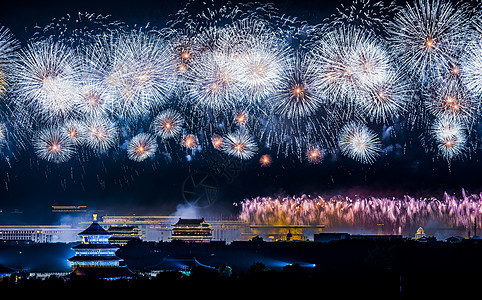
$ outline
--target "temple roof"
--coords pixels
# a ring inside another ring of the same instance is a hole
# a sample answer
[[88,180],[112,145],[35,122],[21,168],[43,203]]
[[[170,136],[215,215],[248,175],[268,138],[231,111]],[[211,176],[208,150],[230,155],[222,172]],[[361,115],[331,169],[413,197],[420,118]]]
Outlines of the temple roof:
[[77,249],[118,249],[118,247],[114,245],[110,244],[79,244],[71,248],[74,250]]
[[77,235],[83,236],[84,235],[102,235],[111,236],[112,234],[107,231],[100,226],[95,220],[89,227]]
[[204,218],[198,219],[185,219],[179,218],[178,222],[175,224],[172,225],[174,226],[178,226],[182,225],[187,226],[200,226],[198,225],[205,226],[209,226],[209,224],[205,222]]

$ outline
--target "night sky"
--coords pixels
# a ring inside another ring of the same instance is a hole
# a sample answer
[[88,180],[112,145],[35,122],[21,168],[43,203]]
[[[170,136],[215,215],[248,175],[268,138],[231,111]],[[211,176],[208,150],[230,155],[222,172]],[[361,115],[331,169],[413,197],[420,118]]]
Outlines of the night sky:
[[[4,161],[0,164],[0,206],[3,210],[0,221],[6,221],[11,217],[10,210],[19,209],[23,211],[22,218],[35,223],[52,221],[49,213],[51,204],[85,204],[91,209],[102,209],[116,213],[129,213],[172,214],[178,204],[184,204],[191,196],[205,191],[192,186],[189,182],[204,179],[215,201],[202,213],[236,214],[236,207],[231,204],[249,197],[275,195],[324,194],[394,196],[410,195],[415,196],[431,195],[439,197],[445,192],[460,194],[462,187],[470,193],[480,193],[481,150],[464,159],[454,161],[449,165],[445,161],[426,151],[420,144],[419,132],[409,132],[394,125],[392,133],[388,134],[385,126],[379,128],[385,153],[372,165],[363,165],[343,156],[339,153],[328,154],[320,165],[311,165],[295,156],[276,155],[276,150],[261,149],[256,157],[245,162],[219,154],[199,155],[189,162],[184,158],[185,152],[171,153],[171,157],[159,154],[155,160],[138,163],[131,162],[122,157],[108,158],[90,158],[82,162],[74,161],[65,164],[57,165],[38,160],[29,151],[20,151],[9,164]],[[129,25],[150,23],[154,26],[162,27],[171,15],[184,6],[182,1],[87,1],[3,1],[0,11],[0,24],[10,29],[23,45],[30,36],[35,25],[43,26],[50,23],[52,19],[79,12],[87,12],[112,15],[112,19],[121,21]],[[313,24],[321,21],[335,11],[334,3],[330,5],[321,1],[295,0],[275,2],[280,11]],[[262,168],[258,162],[259,157],[268,152],[274,159],[270,167]]]

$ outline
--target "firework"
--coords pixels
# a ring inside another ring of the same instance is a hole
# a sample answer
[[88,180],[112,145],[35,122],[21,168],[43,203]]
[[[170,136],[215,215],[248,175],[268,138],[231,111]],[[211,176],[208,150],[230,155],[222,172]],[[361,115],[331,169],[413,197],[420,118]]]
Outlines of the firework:
[[271,165],[272,161],[272,157],[268,154],[265,154],[260,157],[259,162],[262,167],[269,167]]
[[437,146],[438,152],[445,160],[449,161],[463,155],[466,149],[466,137],[465,130],[461,124],[454,119],[450,117],[445,116],[437,119],[434,124],[432,128],[432,133],[435,139]]
[[227,134],[223,139],[223,151],[228,154],[239,158],[245,160],[252,158],[257,152],[258,148],[254,139],[250,134],[245,131],[237,131],[232,133]]
[[78,86],[80,66],[76,56],[73,50],[60,43],[46,40],[30,44],[21,51],[18,63],[15,64],[15,80],[17,96],[16,101],[27,106],[33,114],[45,120],[53,122],[66,117],[74,113],[79,100]]
[[80,88],[79,110],[85,115],[89,117],[99,117],[110,114],[114,109],[115,102],[111,94],[107,90],[105,86],[91,81],[85,81]]
[[241,111],[242,112],[237,113],[234,118],[235,123],[239,126],[245,126],[248,121],[248,116],[245,112]]
[[6,142],[8,133],[5,124],[1,123],[0,124],[0,147],[2,147]]
[[199,142],[197,137],[195,135],[191,134],[187,134],[183,136],[181,140],[181,145],[186,148],[190,149],[194,149],[198,146]]
[[407,196],[400,199],[394,198],[379,198],[375,197],[359,198],[353,198],[338,196],[327,198],[316,196],[302,195],[298,197],[282,197],[278,198],[266,197],[258,197],[242,201],[239,218],[249,224],[267,225],[280,224],[313,225],[322,224],[335,231],[338,226],[342,228],[349,226],[357,230],[376,230],[378,224],[383,223],[385,231],[397,234],[409,234],[415,226],[433,221],[453,228],[462,226],[466,228],[473,226],[473,220],[477,220],[477,226],[482,226],[481,216],[482,212],[482,195],[475,195],[465,196],[461,199],[445,194],[442,200],[435,198],[415,198]]
[[10,67],[10,65],[14,59],[15,52],[19,47],[18,41],[16,41],[14,37],[7,28],[0,26],[0,95],[5,94],[8,80],[7,72]]
[[275,95],[269,100],[272,104],[274,113],[283,117],[290,119],[295,119],[315,114],[323,103],[323,99],[320,98],[318,87],[318,83],[316,75],[316,69],[311,59],[300,54],[296,58],[291,65],[287,66]]
[[157,149],[157,144],[155,140],[155,137],[149,134],[145,133],[140,133],[132,138],[128,145],[127,151],[129,159],[140,162],[150,157],[154,156]]
[[386,46],[383,42],[375,37],[375,36],[364,31],[350,26],[340,26],[339,28],[328,33],[316,44],[313,50],[314,56],[319,65],[319,77],[324,93],[329,101],[335,103],[352,103],[358,99],[360,91],[365,89],[372,90],[373,86],[385,80],[388,73],[392,68]]
[[462,67],[456,69],[458,70],[457,74],[461,74],[461,78],[468,91],[474,96],[478,96],[482,94],[482,42],[480,38],[476,38],[473,42],[470,43],[466,50],[465,54],[461,60]]
[[235,57],[232,53],[216,50],[214,51],[207,51],[199,55],[192,63],[192,70],[188,77],[187,86],[190,103],[194,108],[213,112],[215,114],[219,114],[236,107],[237,99],[241,99],[243,94],[238,81],[237,81],[239,69],[235,62]]
[[450,1],[442,0],[416,0],[413,6],[409,4],[398,12],[393,20],[387,29],[391,43],[393,52],[397,54],[404,66],[412,72],[412,75],[423,77],[432,76],[434,71],[441,66],[456,62],[459,55],[465,45],[465,37],[468,26],[466,9],[465,5],[459,3],[456,8]]
[[106,118],[91,118],[86,121],[84,125],[85,135],[85,141],[87,146],[99,153],[105,152],[115,146],[118,140],[118,129],[116,124],[112,121]]
[[227,29],[229,33],[222,36],[226,39],[220,42],[229,45],[238,53],[237,66],[240,70],[236,74],[243,90],[246,92],[243,101],[250,104],[259,104],[275,93],[278,86],[281,82],[284,67],[290,58],[289,48],[284,40],[279,38],[277,33],[271,30],[269,23],[251,18],[246,18],[235,23]]
[[474,118],[477,112],[477,105],[460,81],[456,80],[449,80],[446,82],[441,82],[435,86],[430,96],[427,97],[426,104],[428,109],[434,116],[439,117],[448,116],[457,120],[468,123]]
[[154,133],[154,134],[163,139],[173,138],[179,136],[181,132],[184,123],[184,119],[180,113],[172,109],[167,109],[158,114],[154,119],[151,125],[151,129]]
[[74,145],[80,145],[84,142],[85,138],[85,129],[82,122],[75,120],[70,120],[66,122],[61,127],[62,132],[66,134]]
[[215,134],[211,137],[211,141],[214,148],[218,150],[221,150],[223,146],[223,138],[220,136],[216,134]]
[[117,115],[122,118],[131,117],[139,117],[166,102],[175,87],[175,78],[169,58],[167,42],[154,33],[145,33],[141,31],[135,31],[128,34],[114,34],[101,37],[88,48],[84,49],[85,65],[85,71],[92,81],[96,81],[107,88],[112,97],[116,99],[115,108]]
[[49,161],[49,162],[60,163],[68,161],[71,158],[75,151],[74,146],[69,136],[58,128],[51,128],[43,129],[36,133],[33,139],[33,144],[35,151],[39,158]]
[[407,103],[409,99],[411,90],[410,86],[402,76],[397,72],[388,72],[387,76],[385,76],[380,80],[372,83],[372,84],[361,91],[361,95],[358,100],[357,105],[361,108],[362,112],[372,120],[383,123],[394,119],[398,117],[407,110]]
[[371,164],[375,161],[376,157],[380,155],[381,147],[381,143],[376,134],[363,124],[354,122],[351,122],[342,128],[339,138],[339,146],[343,154],[355,160],[365,164]]
[[324,155],[323,156],[323,151],[319,146],[315,145],[310,145],[306,151],[306,158],[310,164],[318,164],[322,162]]

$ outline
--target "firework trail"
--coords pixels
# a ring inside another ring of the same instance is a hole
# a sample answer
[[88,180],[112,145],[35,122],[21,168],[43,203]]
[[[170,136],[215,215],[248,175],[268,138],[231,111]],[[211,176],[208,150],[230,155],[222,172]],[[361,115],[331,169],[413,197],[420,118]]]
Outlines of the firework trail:
[[300,225],[315,225],[324,224],[329,230],[348,226],[355,229],[366,229],[376,231],[377,224],[384,224],[384,231],[396,234],[409,234],[413,227],[433,221],[437,221],[442,226],[471,228],[475,219],[477,222],[477,226],[481,226],[482,202],[482,195],[465,195],[461,199],[445,194],[442,200],[434,198],[415,198],[407,196],[400,199],[371,197],[365,198],[351,198],[338,196],[329,198],[318,196],[303,195],[298,197],[283,197],[279,198],[265,197],[259,197],[243,200],[240,204],[240,219],[250,224],[277,225],[285,224]]

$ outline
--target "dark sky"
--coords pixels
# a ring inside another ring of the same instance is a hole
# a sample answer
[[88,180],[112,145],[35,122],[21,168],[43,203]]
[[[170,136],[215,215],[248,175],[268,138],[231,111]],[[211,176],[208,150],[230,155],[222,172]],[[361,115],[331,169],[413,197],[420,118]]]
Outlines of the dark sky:
[[[281,194],[291,195],[304,193],[393,196],[410,195],[431,195],[440,196],[443,192],[460,193],[461,188],[466,188],[469,192],[476,193],[480,192],[480,153],[465,160],[453,162],[450,167],[431,153],[426,153],[418,143],[417,132],[410,135],[395,130],[396,136],[384,140],[384,147],[401,145],[402,150],[391,151],[382,157],[372,166],[363,165],[337,154],[328,155],[322,164],[313,166],[294,157],[276,157],[276,153],[261,150],[259,154],[270,153],[275,159],[269,168],[261,168],[256,158],[244,163],[218,155],[210,155],[187,163],[181,154],[174,154],[173,160],[169,162],[162,156],[154,162],[135,164],[121,158],[108,159],[90,158],[81,162],[72,162],[58,166],[31,159],[31,154],[19,153],[18,158],[10,163],[2,163],[1,178],[5,183],[5,187],[0,183],[0,206],[3,218],[13,209],[18,208],[31,220],[40,222],[53,204],[86,204],[91,208],[142,213],[170,213],[192,196],[208,192],[216,201],[208,210],[217,210],[225,214],[236,213],[232,203],[240,201],[247,197]],[[52,19],[79,12],[106,14],[129,25],[150,23],[161,27],[169,17],[184,5],[182,1],[92,1],[60,1],[3,1],[0,11],[0,24],[9,28],[19,40],[24,41],[29,37],[35,24],[44,25],[50,23]],[[276,4],[281,11],[312,23],[320,22],[334,11],[333,1],[285,0]],[[206,185],[192,186],[191,182],[203,181]]]

